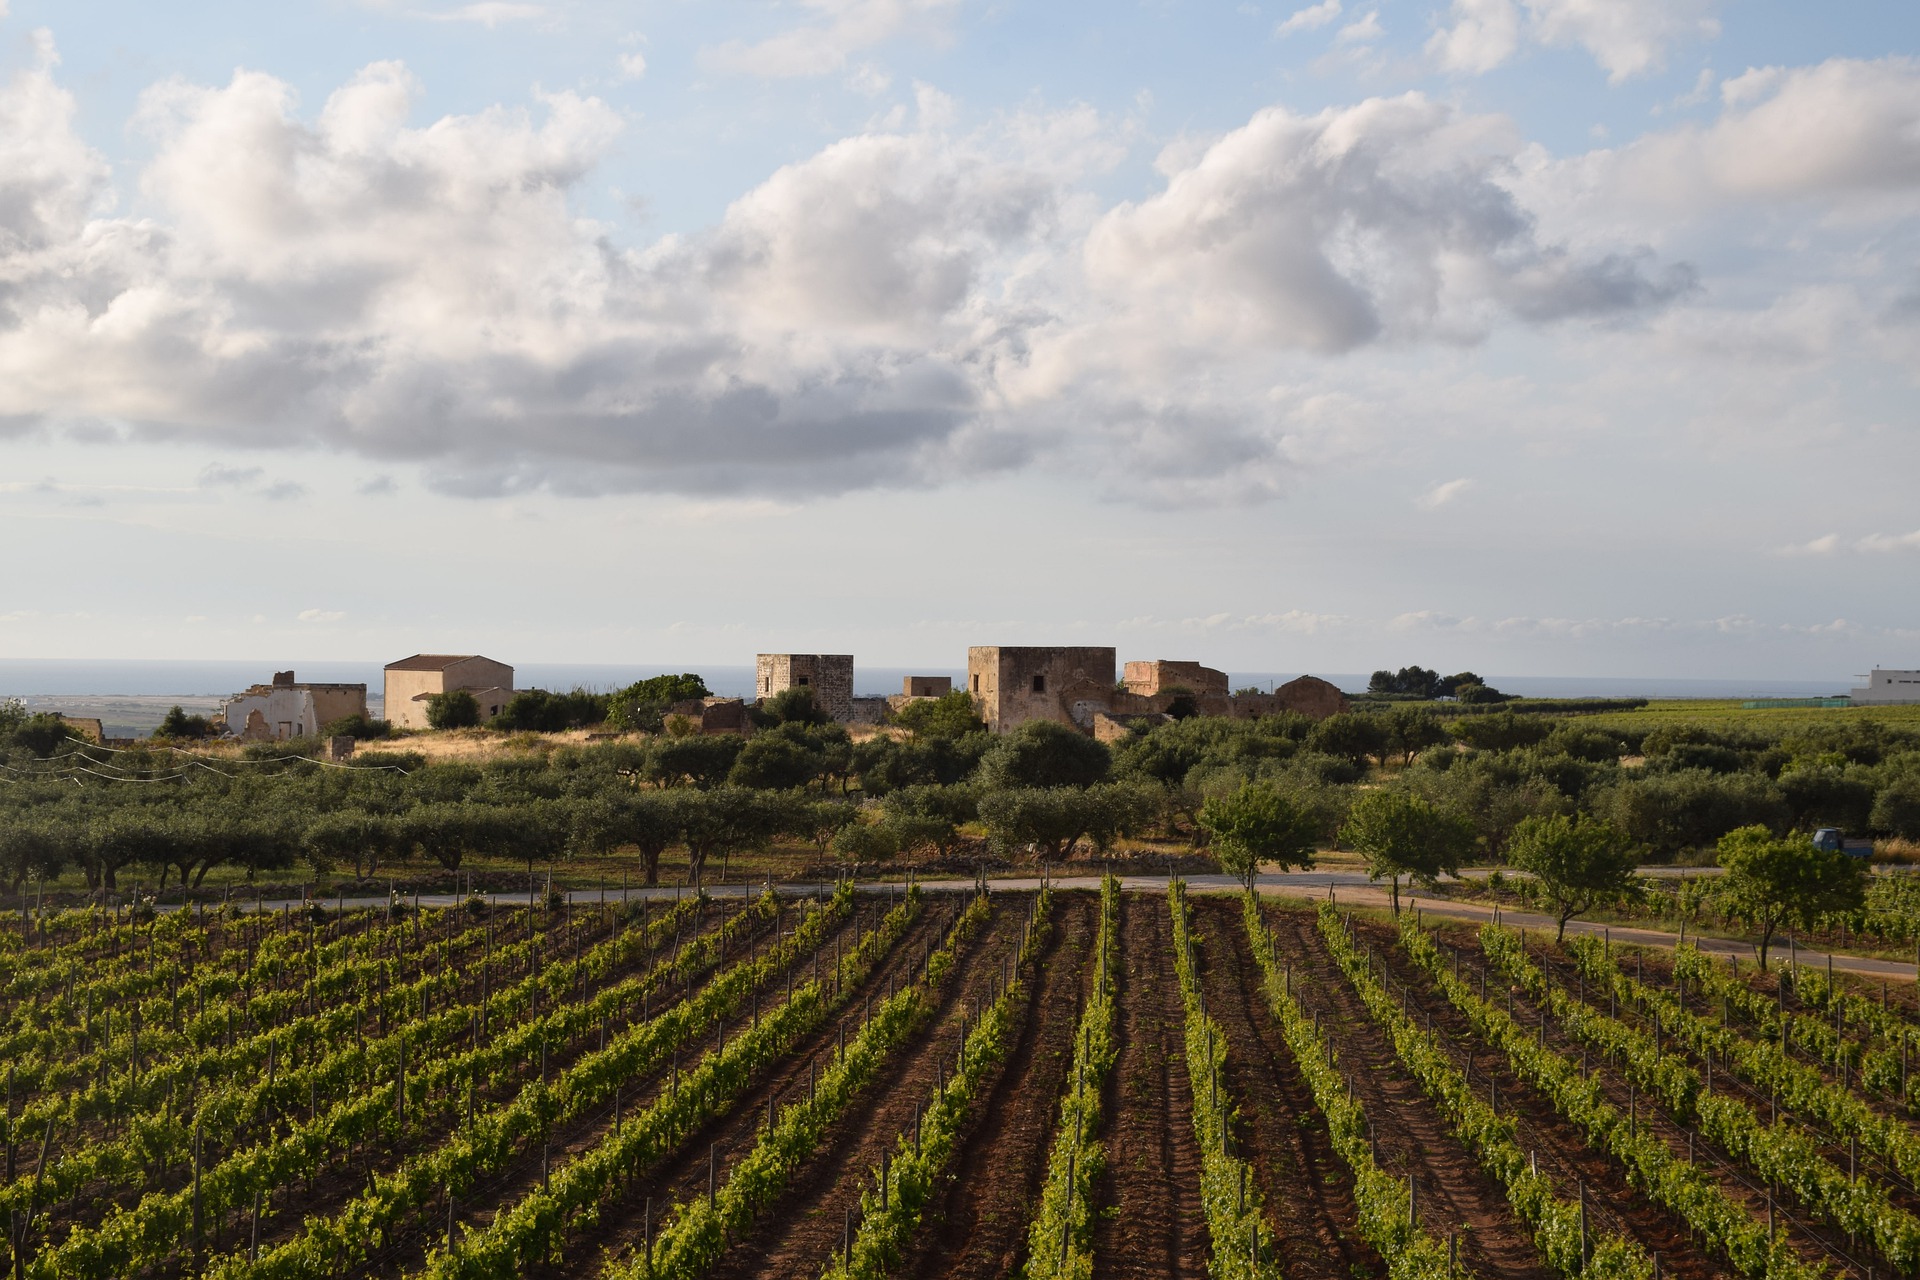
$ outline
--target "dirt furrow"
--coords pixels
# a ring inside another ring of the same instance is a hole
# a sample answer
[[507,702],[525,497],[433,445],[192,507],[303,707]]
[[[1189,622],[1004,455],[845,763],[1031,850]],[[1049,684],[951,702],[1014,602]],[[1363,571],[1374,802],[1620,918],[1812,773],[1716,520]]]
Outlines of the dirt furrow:
[[1063,895],[1057,910],[1057,929],[1040,961],[1034,1005],[994,1085],[975,1105],[973,1130],[965,1138],[953,1172],[942,1193],[929,1204],[917,1244],[898,1269],[902,1275],[979,1280],[1013,1275],[1024,1259],[1027,1231],[1038,1201],[1060,1103],[1070,1068],[1078,1018],[1090,977],[1088,962],[1098,931],[1098,898],[1079,892]]
[[1459,1231],[1462,1259],[1478,1274],[1515,1280],[1546,1280],[1554,1274],[1540,1259],[1527,1228],[1516,1219],[1499,1184],[1482,1169],[1417,1082],[1400,1064],[1390,1040],[1347,980],[1318,934],[1311,912],[1285,908],[1271,914],[1284,954],[1293,961],[1294,989],[1305,1007],[1322,1011],[1321,1024],[1373,1125],[1377,1164],[1390,1173],[1414,1179],[1422,1227],[1436,1235]]
[[[858,1211],[861,1193],[870,1186],[882,1155],[912,1123],[917,1109],[930,1098],[938,1070],[949,1072],[960,1041],[959,1013],[983,1008],[989,988],[1001,979],[1004,965],[1015,955],[1030,896],[996,895],[993,915],[986,929],[964,950],[957,971],[943,987],[939,1013],[918,1044],[900,1049],[887,1071],[836,1125],[809,1162],[791,1178],[787,1195],[757,1220],[750,1232],[736,1241],[711,1274],[717,1280],[747,1277],[817,1277],[830,1253],[841,1246],[848,1210]],[[704,1192],[704,1164],[693,1182],[681,1179],[681,1195]],[[804,1088],[804,1067],[794,1078]],[[848,1024],[849,1035],[858,1027],[857,1018]]]
[[1279,1250],[1282,1274],[1293,1280],[1357,1280],[1385,1275],[1385,1262],[1357,1235],[1352,1173],[1334,1150],[1328,1128],[1262,994],[1259,969],[1247,943],[1238,899],[1196,895],[1192,900],[1206,1009],[1221,1026],[1230,1046],[1223,1080],[1238,1109],[1233,1141],[1252,1166]]
[[[467,1230],[483,1229],[497,1211],[515,1203],[541,1180],[543,1160],[555,1168],[595,1145],[612,1122],[611,1106],[576,1117],[569,1123],[555,1128],[547,1145],[532,1141],[504,1168],[457,1203],[457,1224]],[[430,1223],[396,1231],[392,1240],[368,1268],[369,1274],[398,1276],[410,1273],[422,1264],[427,1248],[442,1243],[445,1219],[438,1213]],[[752,941],[732,946],[726,959],[689,986],[660,993],[651,1010],[656,1015],[671,1003],[699,992],[719,974],[748,959],[748,947],[763,952],[773,940],[776,923],[768,922],[756,928]],[[581,1042],[565,1045],[548,1055],[548,1078],[557,1077],[582,1057],[600,1048],[600,1036],[591,1034]],[[646,1104],[648,1094],[666,1077],[665,1068],[627,1082],[622,1108],[629,1115]],[[781,979],[775,978],[755,994],[763,1009],[780,998]],[[836,939],[850,936],[851,923],[843,923],[830,933],[822,945],[830,955]],[[696,1058],[712,1045],[711,1038],[682,1049],[682,1061]],[[641,1009],[635,1007],[626,1020],[610,1026],[611,1036],[640,1021]],[[740,1018],[730,1019],[721,1034],[730,1037],[740,1027]],[[872,921],[883,908],[864,903],[861,908]],[[791,928],[796,917],[785,912],[778,928]],[[796,978],[806,972],[804,958],[793,968]],[[525,1085],[511,1087],[503,1103]]]
[[[823,1068],[843,1024],[849,1037],[857,1030],[866,1002],[884,999],[889,989],[910,981],[930,948],[936,948],[958,908],[935,898],[851,996],[844,1010],[808,1037],[725,1112],[685,1139],[662,1163],[636,1177],[619,1200],[604,1207],[590,1236],[562,1251],[562,1261],[539,1272],[540,1276],[581,1278],[599,1275],[606,1261],[641,1245],[646,1235],[649,1199],[656,1233],[676,1201],[706,1195],[710,1151],[717,1185],[758,1140],[770,1098],[777,1103],[807,1088],[809,1065],[817,1059]],[[824,952],[823,971],[833,954],[831,941]],[[885,902],[868,923],[877,922],[886,907]]]
[[1194,1136],[1190,1087],[1184,1066],[1184,1011],[1173,961],[1172,924],[1165,895],[1132,892],[1122,896],[1118,981],[1120,998],[1119,1055],[1109,1083],[1104,1112],[1107,1118],[1106,1165],[1097,1195],[1093,1270],[1100,1277],[1153,1277],[1157,1280],[1195,1280],[1206,1275],[1208,1250],[1200,1192],[1201,1159]]
[[[1551,1019],[1547,1019],[1546,1040],[1549,1049],[1587,1067],[1609,1102],[1625,1116],[1631,1104],[1634,1115],[1676,1155],[1692,1155],[1700,1170],[1711,1175],[1729,1198],[1760,1220],[1766,1218],[1766,1191],[1704,1139],[1694,1135],[1690,1145],[1690,1131],[1670,1120],[1660,1106],[1648,1104],[1643,1095],[1633,1099],[1625,1079],[1598,1054],[1592,1054]],[[1808,1263],[1819,1263],[1828,1257],[1827,1248],[1843,1244],[1802,1214],[1789,1215],[1782,1204],[1779,1232]],[[1502,992],[1513,992],[1512,1014],[1523,1027],[1539,1027],[1542,1016],[1541,1010],[1497,973],[1488,973],[1485,992],[1498,1003]],[[1439,937],[1449,946],[1461,946],[1461,975],[1479,975],[1485,961],[1470,934],[1443,930]],[[1397,947],[1385,953],[1398,981],[1408,977],[1423,981]],[[1376,942],[1391,940],[1381,928]]]
[[1590,1220],[1594,1229],[1630,1237],[1661,1258],[1663,1273],[1689,1280],[1725,1275],[1724,1265],[1692,1242],[1679,1219],[1635,1189],[1613,1157],[1588,1145],[1584,1131],[1562,1117],[1551,1102],[1509,1070],[1504,1056],[1482,1043],[1467,1019],[1392,947],[1391,932],[1356,923],[1356,936],[1372,944],[1386,961],[1392,991],[1412,981],[1412,1008],[1417,1018],[1430,1019],[1442,1045],[1482,1096],[1496,1096],[1501,1113],[1515,1119],[1517,1141],[1531,1152],[1539,1168],[1549,1174],[1560,1196],[1576,1201],[1582,1184],[1587,1188]]

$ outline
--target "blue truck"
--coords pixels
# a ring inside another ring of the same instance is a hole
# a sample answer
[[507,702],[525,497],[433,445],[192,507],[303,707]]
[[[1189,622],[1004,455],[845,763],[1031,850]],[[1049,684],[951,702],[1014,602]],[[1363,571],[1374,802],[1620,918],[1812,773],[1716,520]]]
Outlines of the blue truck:
[[1846,839],[1841,829],[1829,827],[1816,830],[1813,837],[1814,848],[1827,852],[1840,852],[1852,857],[1865,859],[1872,857],[1874,843],[1869,839]]

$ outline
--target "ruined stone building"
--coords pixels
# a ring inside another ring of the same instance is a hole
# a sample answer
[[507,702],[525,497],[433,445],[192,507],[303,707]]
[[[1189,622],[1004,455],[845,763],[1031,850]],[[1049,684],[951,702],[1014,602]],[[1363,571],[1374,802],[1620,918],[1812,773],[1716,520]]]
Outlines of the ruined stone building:
[[1027,721],[1044,718],[1092,732],[1094,716],[1108,710],[1115,693],[1116,650],[1109,647],[1037,647],[977,646],[968,649],[968,689],[990,732],[1005,733]]
[[427,729],[427,700],[433,695],[460,690],[472,693],[478,702],[483,720],[499,714],[513,695],[514,669],[509,665],[477,655],[418,654],[389,664],[384,669],[385,688],[384,717],[397,728]]
[[852,655],[786,654],[763,654],[756,655],[756,699],[765,700],[790,688],[806,688],[811,691],[816,706],[835,722],[844,724],[877,723],[884,719],[887,711],[887,699],[878,697],[859,697],[854,694],[854,659]]
[[1305,675],[1270,693],[1231,693],[1227,673],[1190,660],[1128,661],[1119,682],[1114,681],[1115,650],[1109,648],[988,646],[969,649],[968,687],[990,731],[1005,732],[1035,718],[1053,720],[1110,741],[1127,735],[1136,724],[1160,722],[1175,716],[1201,715],[1243,718],[1292,711],[1320,718],[1348,709],[1347,699],[1332,683]]
[[279,740],[317,734],[326,725],[351,715],[367,714],[366,684],[298,683],[293,671],[275,673],[270,684],[255,685],[229,699],[221,712],[228,734],[249,742]]

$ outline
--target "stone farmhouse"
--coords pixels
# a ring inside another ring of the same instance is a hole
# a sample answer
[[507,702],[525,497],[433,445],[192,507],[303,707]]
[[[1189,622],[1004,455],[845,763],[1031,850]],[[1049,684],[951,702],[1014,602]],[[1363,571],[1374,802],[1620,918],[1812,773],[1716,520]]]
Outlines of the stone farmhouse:
[[479,703],[482,720],[498,715],[513,695],[514,668],[506,664],[478,655],[417,654],[386,665],[384,669],[384,717],[397,728],[427,729],[427,699],[433,695],[460,690],[471,692]]
[[[989,730],[1000,734],[1036,718],[1067,724],[1107,741],[1123,737],[1136,725],[1192,714],[1246,718],[1288,711],[1322,718],[1347,709],[1348,701],[1335,685],[1306,675],[1272,691],[1232,693],[1226,673],[1189,660],[1129,661],[1116,681],[1116,650],[1109,647],[1035,647],[979,646],[968,650],[966,689]],[[947,676],[907,676],[900,694],[885,698],[855,695],[853,655],[759,654],[756,658],[756,699],[767,699],[791,687],[812,689],[816,704],[838,723],[875,725],[912,702],[947,695],[954,686]]]
[[220,714],[229,735],[250,742],[282,740],[317,734],[325,725],[348,716],[367,714],[366,684],[297,683],[294,671],[275,672],[270,684],[255,685],[227,700]]

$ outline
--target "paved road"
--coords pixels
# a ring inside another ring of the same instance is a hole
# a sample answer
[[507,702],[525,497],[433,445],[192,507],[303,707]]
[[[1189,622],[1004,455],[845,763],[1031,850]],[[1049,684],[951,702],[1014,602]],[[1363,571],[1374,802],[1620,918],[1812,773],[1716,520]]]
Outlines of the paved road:
[[[1338,901],[1381,909],[1389,905],[1388,893],[1359,871],[1319,870],[1258,876],[1257,889],[1263,894],[1309,899],[1325,897],[1330,891]],[[1795,958],[1799,962],[1872,977],[1915,980],[1915,964],[1815,951],[1779,942],[1769,950],[1769,962]],[[1600,925],[1576,920],[1568,923],[1568,933],[1610,936],[1627,944],[1671,948],[1681,940],[1677,934],[1663,930]],[[675,885],[646,888],[573,890],[566,895],[578,905],[635,900],[672,901],[687,891]],[[1423,912],[1469,921],[1491,920],[1494,909],[1475,903],[1428,899],[1403,891],[1403,903],[1414,904]],[[1744,942],[1695,936],[1688,938],[1708,954],[1754,959],[1754,946]],[[1239,880],[1223,875],[1187,876],[1188,887],[1195,892],[1238,892]],[[1502,910],[1503,922],[1526,928],[1553,928],[1553,919],[1537,913]],[[990,888],[1007,891],[1036,891],[1043,882],[1037,877],[989,878]],[[1149,892],[1165,890],[1165,876],[1122,876],[1122,890]],[[385,897],[321,898],[322,905],[364,909],[386,905]],[[762,884],[708,885],[710,896],[737,897],[761,892]],[[1097,890],[1101,881],[1097,875],[1052,877],[1055,887]],[[970,891],[975,883],[967,879],[920,880],[927,891]],[[463,898],[453,894],[420,894],[407,899],[424,907],[457,906]],[[511,907],[529,902],[528,893],[482,894],[490,902]],[[824,891],[824,884],[784,884],[777,887],[781,893],[799,896]],[[262,902],[259,908],[276,912],[306,905],[299,899]],[[861,883],[861,889],[879,891],[899,887],[898,881]],[[1648,868],[1647,873],[1681,874],[1673,868]],[[1687,874],[1703,874],[1709,869],[1689,869]]]

